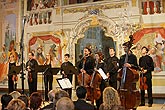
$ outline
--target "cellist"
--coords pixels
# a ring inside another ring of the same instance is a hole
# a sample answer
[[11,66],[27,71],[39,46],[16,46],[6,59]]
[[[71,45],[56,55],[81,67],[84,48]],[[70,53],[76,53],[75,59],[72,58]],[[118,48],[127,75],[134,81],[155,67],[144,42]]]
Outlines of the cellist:
[[[142,73],[144,77],[143,78],[144,78],[145,76],[146,80],[144,83],[144,79],[143,82],[144,84],[145,82],[147,86],[146,90],[147,88],[148,98],[148,107],[152,107],[153,102],[152,93],[152,83],[151,78],[152,80],[152,75],[151,73],[154,69],[154,63],[152,57],[151,58],[148,54],[147,56],[148,51],[149,51],[147,47],[143,46],[145,47],[142,47],[141,51],[142,53],[142,57],[140,57],[139,62],[140,69],[141,67],[143,71],[141,73],[140,77],[142,78]],[[145,106],[145,96],[144,98],[145,93],[145,89],[143,87],[139,89],[141,89],[141,102],[140,106]],[[142,84],[139,86],[143,86]]]
[[85,47],[83,51],[84,55],[84,56],[80,61],[78,65],[78,70],[79,68],[80,74],[78,76],[78,82],[80,86],[84,86],[87,90],[87,100],[91,100],[89,97],[90,95],[88,91],[88,88],[90,88],[91,77],[94,72],[95,62],[94,58],[92,57],[91,52],[92,52],[90,48],[86,47]]

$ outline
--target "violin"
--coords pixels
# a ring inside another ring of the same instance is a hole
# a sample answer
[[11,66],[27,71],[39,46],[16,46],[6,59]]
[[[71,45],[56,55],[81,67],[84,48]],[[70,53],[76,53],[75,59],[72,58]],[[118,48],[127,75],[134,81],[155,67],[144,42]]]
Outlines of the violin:
[[140,89],[143,90],[147,90],[148,88],[148,86],[146,82],[147,82],[147,79],[144,75],[144,69],[142,68],[140,72],[141,73],[140,82]]
[[30,66],[27,66],[28,75],[28,79],[31,83],[32,81],[32,75]]

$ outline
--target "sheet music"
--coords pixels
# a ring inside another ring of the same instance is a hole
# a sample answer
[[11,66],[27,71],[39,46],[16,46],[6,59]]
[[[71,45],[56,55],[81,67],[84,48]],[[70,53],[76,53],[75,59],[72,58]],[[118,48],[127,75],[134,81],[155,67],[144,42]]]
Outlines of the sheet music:
[[108,78],[105,73],[100,67],[98,70],[98,71],[104,80]]
[[69,79],[68,78],[64,78],[64,79],[57,80],[59,83],[61,88],[64,89],[72,88],[72,85]]

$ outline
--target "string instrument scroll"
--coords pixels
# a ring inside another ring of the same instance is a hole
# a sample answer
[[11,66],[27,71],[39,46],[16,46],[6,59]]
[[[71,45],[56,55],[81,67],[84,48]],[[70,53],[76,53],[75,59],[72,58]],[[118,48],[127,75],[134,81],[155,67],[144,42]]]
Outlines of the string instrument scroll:
[[[140,100],[140,95],[139,91],[136,87],[136,82],[137,82],[139,78],[139,74],[136,69],[132,68],[133,63],[133,61],[131,65],[129,61],[129,58],[132,53],[130,51],[131,46],[132,48],[133,40],[134,40],[132,35],[129,36],[130,40],[131,41],[126,42],[123,46],[127,46],[124,48],[126,49],[125,52],[126,52],[123,66],[121,70],[118,75],[119,75],[118,78],[119,76],[118,80],[120,81],[119,93],[121,101],[121,105],[125,107],[126,110],[133,109],[133,110],[137,108],[139,106]],[[133,54],[132,57],[134,56],[135,57]],[[137,65],[137,60],[136,63]]]

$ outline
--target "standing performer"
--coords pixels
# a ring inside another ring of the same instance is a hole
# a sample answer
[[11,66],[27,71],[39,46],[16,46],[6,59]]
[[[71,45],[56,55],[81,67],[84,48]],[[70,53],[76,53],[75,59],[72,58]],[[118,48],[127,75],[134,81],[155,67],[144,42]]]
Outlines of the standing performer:
[[8,85],[9,91],[8,92],[10,93],[16,90],[17,86],[16,88],[17,84],[16,81],[18,80],[17,73],[16,75],[15,71],[11,70],[12,68],[16,66],[16,61],[13,53],[10,53],[9,58],[9,66],[8,79]]
[[80,69],[80,74],[78,76],[78,81],[79,85],[84,86],[87,90],[87,100],[90,100],[93,105],[94,103],[94,101],[99,99],[101,95],[100,87],[101,79],[102,81],[100,74],[99,76],[98,72],[94,71],[95,64],[95,60],[94,59],[91,55],[91,51],[90,48],[86,47],[84,49],[84,56],[80,62],[78,66],[79,71]]
[[[70,69],[72,65],[73,67],[73,64],[69,61],[70,55],[69,54],[65,54],[64,57],[64,61],[61,66],[61,73],[63,76],[61,77],[66,78],[68,78],[72,84],[73,75],[72,71]],[[72,88],[70,88],[66,90],[69,94],[71,99],[72,93]]]
[[37,61],[34,59],[34,55],[31,51],[28,55],[29,59],[26,64],[26,69],[28,72],[28,78],[29,92],[30,96],[33,92],[37,92],[37,74],[38,70],[37,72],[38,65]]
[[142,57],[140,57],[139,61],[139,65],[142,71],[140,77],[140,81],[141,97],[141,102],[140,106],[145,106],[145,99],[144,94],[145,96],[145,90],[147,90],[148,96],[148,107],[152,107],[153,102],[152,93],[152,75],[151,73],[154,69],[154,63],[152,58],[148,55],[147,56],[148,51],[149,51],[147,47],[143,46],[145,47],[142,47],[141,51],[142,53]]
[[109,78],[109,85],[117,90],[117,73],[119,72],[117,72],[119,68],[119,59],[116,57],[114,48],[109,48],[109,55],[110,55],[108,59],[106,60],[107,68],[107,75]]
[[[95,66],[96,71],[101,68],[106,74],[106,64],[103,60],[103,56],[104,57],[102,53],[101,52],[97,52],[96,54],[95,52],[95,58],[96,68]],[[100,105],[103,103],[103,96],[102,98],[103,94],[102,94],[104,90],[106,87],[106,81],[102,78],[101,77],[100,89],[101,95],[99,99],[97,100],[96,101],[96,105],[99,110]]]
[[120,57],[119,63],[119,67],[121,68],[118,75],[118,80],[120,81],[119,92],[122,106],[124,106],[126,110],[127,109],[131,109],[136,110],[136,109],[139,105],[140,101],[140,94],[137,88],[136,87],[136,83],[139,79],[139,73],[137,72],[138,66],[137,61],[137,57],[133,54],[132,53],[130,49],[132,47],[133,41],[133,37],[131,34],[129,37],[130,39],[131,40],[123,44],[123,46],[125,54]]
[[[48,65],[48,68],[46,70],[44,74],[44,78],[45,90],[45,100],[48,101],[49,100],[48,95],[48,91],[53,90],[52,89],[53,77],[53,75],[51,70],[52,64],[52,59],[50,55],[51,54],[47,54],[46,56],[46,60],[44,64],[44,65]],[[49,90],[48,89],[49,87]]]

